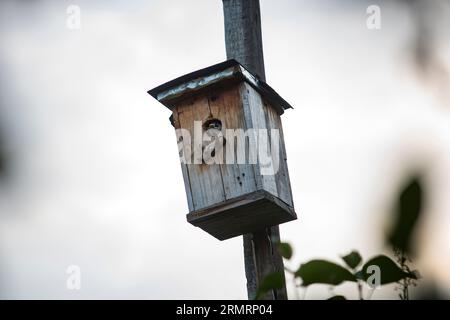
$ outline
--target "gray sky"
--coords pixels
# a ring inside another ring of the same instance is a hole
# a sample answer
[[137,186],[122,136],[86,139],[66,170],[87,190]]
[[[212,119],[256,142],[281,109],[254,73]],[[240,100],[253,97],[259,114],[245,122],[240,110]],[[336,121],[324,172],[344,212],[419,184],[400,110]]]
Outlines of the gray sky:
[[[168,121],[170,112],[147,94],[147,90],[180,75],[225,60],[222,1],[201,0],[191,1],[168,1],[57,1],[1,1],[0,8],[1,124],[5,129],[13,162],[11,179],[0,187],[0,296],[7,298],[176,298],[208,299],[217,298],[246,298],[241,237],[221,242],[186,223],[187,205],[174,132]],[[366,0],[338,5],[330,1],[261,1],[267,82],[295,107],[282,115],[291,181],[298,220],[281,226],[282,237],[296,248],[292,267],[311,258],[322,257],[335,260],[352,249],[357,249],[367,258],[384,250],[383,239],[393,195],[404,175],[416,166],[427,166],[432,199],[426,210],[428,220],[420,232],[421,254],[416,264],[423,276],[439,280],[448,291],[450,287],[450,237],[447,231],[450,225],[450,108],[433,89],[418,78],[410,63],[411,19],[404,7],[386,2],[381,3],[382,29],[374,31],[366,29]],[[73,264],[81,266],[82,288],[78,291],[66,290],[66,267]],[[66,9],[70,3],[81,7],[81,30],[66,29]],[[449,33],[440,33],[437,51],[450,67]],[[321,298],[330,295],[326,285],[309,288],[306,297]],[[353,294],[357,292],[351,286],[341,285],[334,292]],[[375,292],[373,298],[392,297],[390,288]]]

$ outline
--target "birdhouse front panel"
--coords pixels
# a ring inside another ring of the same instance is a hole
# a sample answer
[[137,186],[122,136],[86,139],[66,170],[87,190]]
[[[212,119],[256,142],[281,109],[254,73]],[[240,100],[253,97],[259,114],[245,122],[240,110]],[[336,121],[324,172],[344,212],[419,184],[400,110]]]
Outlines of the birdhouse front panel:
[[167,106],[172,112],[172,123],[175,128],[189,210],[187,220],[192,224],[201,228],[221,240],[247,233],[296,219],[293,203],[286,159],[286,153],[280,116],[289,105],[266,84],[253,76],[234,60],[230,60],[176,79],[148,92]]
[[[190,204],[190,211],[196,211],[257,190],[255,175],[252,164],[206,164],[203,158],[197,164],[194,158],[196,151],[203,156],[204,144],[194,140],[195,133],[194,125],[196,121],[201,124],[202,137],[207,130],[205,124],[217,119],[221,125],[221,132],[225,132],[226,128],[245,128],[244,114],[241,106],[239,92],[237,87],[232,87],[225,90],[214,91],[207,95],[199,95],[178,103],[173,109],[174,127],[178,129],[188,129],[191,138],[189,142],[182,138],[178,142],[182,144],[182,152],[189,157],[186,164],[182,163],[188,200]],[[215,152],[222,152],[223,163],[226,159],[226,141],[222,148],[218,147]],[[178,140],[183,135],[178,135]]]

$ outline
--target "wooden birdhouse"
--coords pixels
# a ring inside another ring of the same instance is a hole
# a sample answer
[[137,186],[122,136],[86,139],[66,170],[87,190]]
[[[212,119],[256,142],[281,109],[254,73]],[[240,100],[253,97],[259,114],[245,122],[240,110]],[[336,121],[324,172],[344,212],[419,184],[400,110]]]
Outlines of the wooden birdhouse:
[[187,221],[221,240],[248,233],[296,219],[293,203],[280,116],[291,106],[270,87],[249,72],[235,60],[229,60],[183,76],[152,89],[147,92],[172,111],[171,121],[176,130],[177,140],[189,210]]

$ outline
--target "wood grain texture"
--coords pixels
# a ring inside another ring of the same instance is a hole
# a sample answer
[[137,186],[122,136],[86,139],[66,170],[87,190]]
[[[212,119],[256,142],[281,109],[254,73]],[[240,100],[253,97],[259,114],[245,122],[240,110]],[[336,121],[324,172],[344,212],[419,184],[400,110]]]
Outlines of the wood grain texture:
[[259,0],[223,0],[225,40],[227,57],[236,59],[238,61],[251,72],[259,77],[260,79],[265,80],[265,75],[262,42],[261,21]]
[[[226,200],[225,192],[224,190],[220,165],[216,164],[209,165],[207,164],[197,164],[193,161],[191,164],[187,164],[187,171],[193,202],[193,209],[197,210]],[[199,96],[192,100],[185,101],[177,106],[178,117],[181,128],[188,129],[191,133],[191,149],[195,154],[196,150],[201,153],[202,149],[201,141],[196,141],[194,130],[194,121],[199,121],[203,122],[210,117],[211,114],[207,97]]]
[[[240,141],[234,139],[226,139],[226,142],[224,155],[225,163],[220,165],[225,193],[226,200],[231,199],[257,190],[254,171],[252,164],[238,164],[237,153],[238,143],[245,143],[245,141]],[[219,92],[213,95],[209,99],[209,103],[213,117],[220,119],[223,125],[222,131],[225,136],[227,130],[246,129],[241,99],[237,85],[233,87]],[[234,164],[226,162],[228,151],[233,154]]]
[[[186,163],[183,163],[180,161],[185,188],[189,211],[194,211],[193,199],[191,191],[191,187],[188,168]],[[178,111],[178,107],[175,107],[172,112],[173,118],[173,125],[175,129],[181,129],[180,118],[179,120]],[[182,143],[183,150],[181,151],[186,153],[183,154],[190,154],[190,150],[191,146],[186,146],[185,143]],[[180,132],[176,131],[177,133],[176,137],[177,139],[177,145],[180,140],[181,135]]]
[[[249,114],[250,114],[252,124],[254,129],[258,130],[259,129],[265,130],[269,129],[262,99],[259,93],[252,87],[248,84],[244,82],[244,87],[243,94],[248,96],[248,107],[250,110]],[[277,183],[276,185],[275,175],[271,175],[263,174],[261,160],[259,157],[257,169],[257,177],[260,181],[258,182],[262,189],[263,189],[275,196],[278,196]],[[261,146],[262,142],[261,137],[266,134],[264,133],[258,135],[258,150]],[[270,144],[269,138],[266,142]],[[258,158],[260,155],[258,153]]]
[[271,161],[279,161],[279,169],[276,173],[275,177],[275,181],[277,190],[277,196],[282,200],[289,205],[293,207],[293,201],[290,180],[288,171],[286,151],[283,132],[282,124],[281,119],[276,109],[272,107],[269,103],[264,102],[264,110],[266,117],[267,126],[269,130],[274,129],[278,130],[279,134],[279,140],[280,142],[279,147],[278,154],[273,154],[272,157],[278,157],[278,160],[274,159]]
[[243,234],[260,230],[270,226],[279,224],[296,219],[296,215],[292,208],[280,200],[264,190],[253,192],[228,200],[220,204],[189,213],[187,217],[188,222],[201,228],[220,240],[228,239]]

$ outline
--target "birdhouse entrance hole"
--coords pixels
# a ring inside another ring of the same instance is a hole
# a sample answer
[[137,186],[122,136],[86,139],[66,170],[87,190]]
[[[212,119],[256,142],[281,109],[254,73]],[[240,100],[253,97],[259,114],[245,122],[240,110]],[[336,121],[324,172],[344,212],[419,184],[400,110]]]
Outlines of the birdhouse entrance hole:
[[209,119],[204,122],[203,127],[204,130],[207,131],[211,129],[214,129],[220,131],[222,130],[222,124],[221,120],[214,118],[210,119]]
[[[214,145],[210,147],[210,153],[211,157],[215,157],[216,154],[216,148],[222,149],[217,151],[224,151],[223,148],[225,145],[226,141],[222,131],[222,121],[216,118],[211,118],[204,121],[203,125],[203,129],[214,141]],[[205,148],[203,148],[204,152]]]

